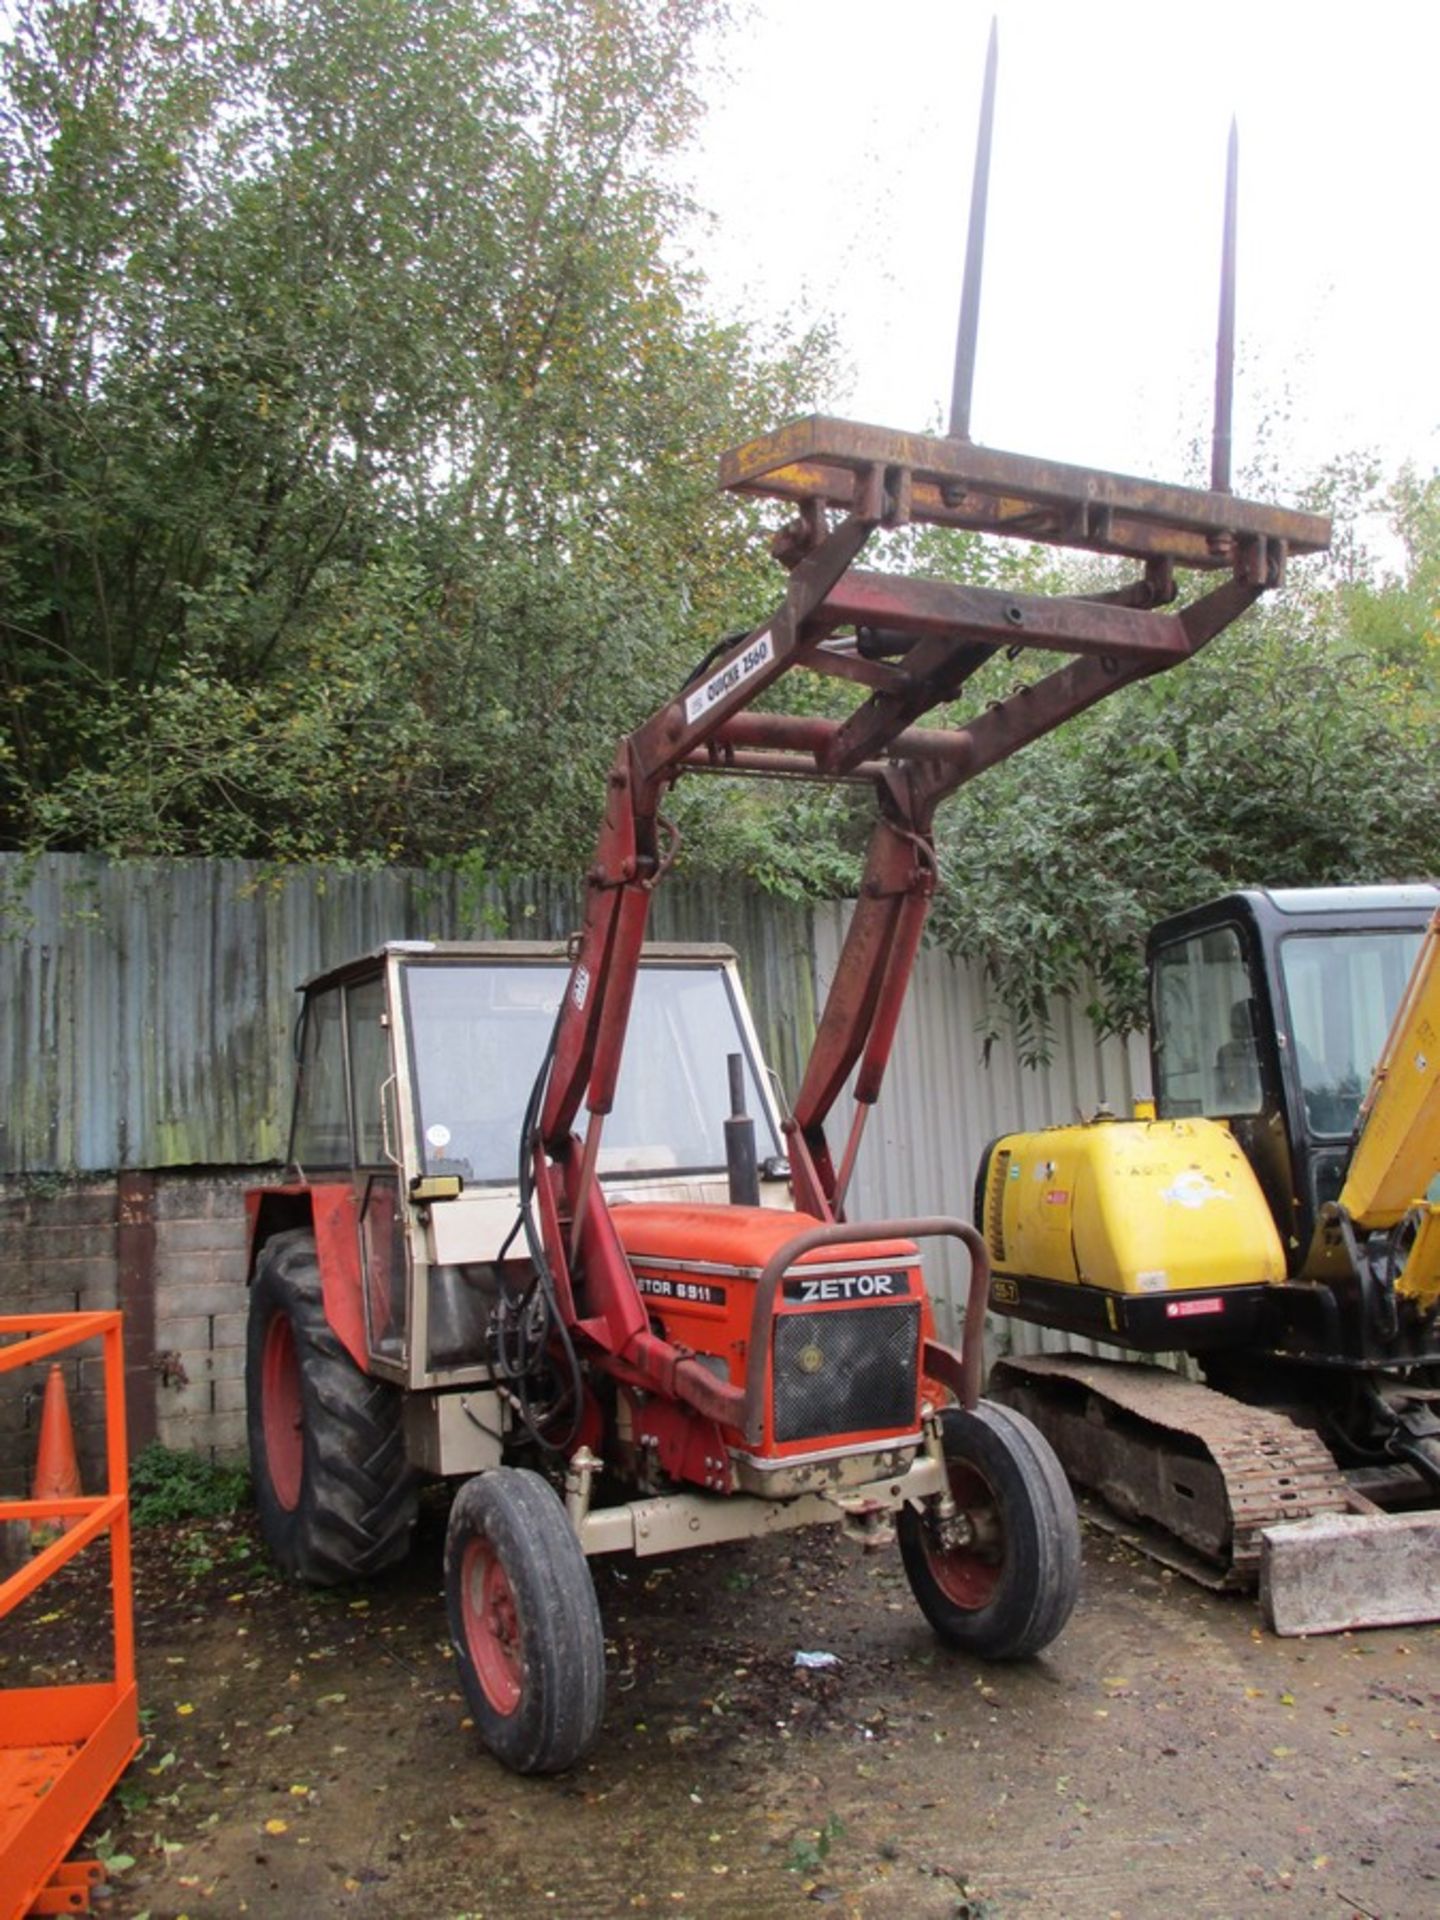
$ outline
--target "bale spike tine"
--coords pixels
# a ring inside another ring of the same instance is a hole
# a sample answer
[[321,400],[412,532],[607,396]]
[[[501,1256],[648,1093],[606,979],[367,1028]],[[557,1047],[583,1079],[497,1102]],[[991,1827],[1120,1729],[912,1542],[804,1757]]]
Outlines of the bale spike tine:
[[957,338],[948,437],[970,441],[970,415],[977,342],[998,51],[998,21],[992,17],[982,92]]
[[1232,118],[1228,140],[1218,327],[1217,332],[1214,417],[1211,484],[1214,492],[1231,491],[1232,412],[1234,380],[1238,138],[1237,122]]

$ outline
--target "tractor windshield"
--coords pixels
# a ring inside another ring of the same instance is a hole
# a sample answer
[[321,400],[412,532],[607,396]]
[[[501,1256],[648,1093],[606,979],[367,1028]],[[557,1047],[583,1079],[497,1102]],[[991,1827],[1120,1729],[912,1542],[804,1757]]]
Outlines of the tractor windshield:
[[1280,964],[1289,1016],[1288,1032],[1301,1085],[1307,1122],[1313,1135],[1348,1139],[1417,954],[1422,936],[1420,929],[1365,930],[1289,935],[1280,944]]
[[[426,1174],[459,1173],[468,1184],[514,1183],[525,1108],[548,1043],[570,971],[564,966],[491,963],[409,965],[404,973],[417,1131]],[[738,1053],[745,1059],[748,1110],[755,1119],[760,1157],[781,1152],[724,970],[648,963],[639,972],[614,1110],[606,1122],[598,1168],[602,1174],[710,1172],[725,1167],[723,1122],[728,1112],[727,1054]]]

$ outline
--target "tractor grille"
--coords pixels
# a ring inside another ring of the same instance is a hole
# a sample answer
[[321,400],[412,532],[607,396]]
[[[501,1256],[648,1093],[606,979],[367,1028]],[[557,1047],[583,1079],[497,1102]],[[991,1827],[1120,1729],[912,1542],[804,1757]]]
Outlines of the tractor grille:
[[773,1353],[774,1437],[779,1442],[867,1431],[914,1428],[917,1413],[918,1308],[913,1304],[783,1314],[775,1324]]

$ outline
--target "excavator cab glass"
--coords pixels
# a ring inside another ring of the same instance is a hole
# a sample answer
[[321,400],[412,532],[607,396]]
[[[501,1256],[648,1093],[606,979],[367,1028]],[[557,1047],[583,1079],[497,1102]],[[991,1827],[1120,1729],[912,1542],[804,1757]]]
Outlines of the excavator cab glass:
[[1355,1128],[1361,1103],[1419,949],[1420,929],[1361,929],[1288,935],[1279,942],[1280,971],[1289,1018],[1284,1030],[1291,1046],[1308,1130],[1319,1138],[1348,1140]]
[[1163,946],[1155,957],[1153,980],[1157,1110],[1165,1118],[1230,1116],[1260,1113],[1264,1102],[1255,996],[1239,928],[1224,924]]

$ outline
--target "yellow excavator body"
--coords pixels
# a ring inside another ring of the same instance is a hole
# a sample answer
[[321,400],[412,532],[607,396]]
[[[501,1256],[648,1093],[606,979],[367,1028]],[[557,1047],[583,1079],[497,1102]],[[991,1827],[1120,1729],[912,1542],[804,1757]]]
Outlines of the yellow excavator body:
[[1282,1281],[1287,1270],[1278,1231],[1251,1167],[1225,1123],[1200,1119],[1100,1121],[1002,1137],[989,1153],[983,1216],[996,1279],[1028,1277],[1124,1296],[1170,1295]]

